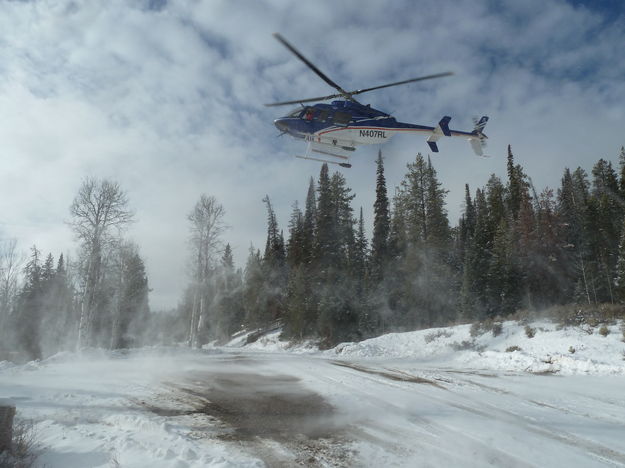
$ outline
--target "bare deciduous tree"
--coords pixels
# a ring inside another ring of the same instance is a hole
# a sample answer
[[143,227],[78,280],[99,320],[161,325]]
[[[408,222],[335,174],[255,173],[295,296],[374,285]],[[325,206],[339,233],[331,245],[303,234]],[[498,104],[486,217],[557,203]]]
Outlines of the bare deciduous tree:
[[98,286],[101,280],[103,252],[109,242],[115,239],[133,220],[134,214],[128,207],[128,201],[126,193],[121,189],[118,183],[105,179],[100,180],[89,178],[84,180],[70,208],[72,219],[70,224],[77,237],[81,241],[86,263],[86,271],[84,281],[84,291],[82,304],[78,338],[78,349],[92,345],[94,316],[97,307],[98,293]]
[[225,212],[223,207],[214,197],[203,194],[188,217],[191,224],[190,229],[190,238],[192,258],[193,301],[188,340],[189,347],[199,347],[199,333],[206,320],[208,298],[206,296],[210,276],[220,253],[222,244],[220,237],[225,227],[223,220]]
[[24,261],[24,256],[17,251],[17,241],[14,239],[0,241],[0,329],[4,330],[6,321],[10,312],[11,306],[17,293],[17,284],[19,273],[21,266]]

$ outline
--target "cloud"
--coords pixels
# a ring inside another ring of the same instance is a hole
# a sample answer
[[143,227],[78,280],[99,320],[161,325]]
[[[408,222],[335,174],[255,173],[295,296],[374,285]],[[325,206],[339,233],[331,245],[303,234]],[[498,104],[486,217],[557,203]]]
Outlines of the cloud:
[[[186,282],[187,215],[202,192],[216,196],[225,206],[230,227],[224,238],[233,244],[238,265],[243,266],[250,242],[262,248],[265,234],[264,194],[269,194],[285,231],[293,200],[305,198],[309,176],[318,176],[319,164],[290,157],[303,151],[302,143],[278,135],[271,123],[284,110],[262,107],[262,103],[328,93],[329,88],[270,36],[279,30],[330,77],[348,88],[359,88],[445,70],[457,72],[453,78],[385,90],[362,98],[404,121],[433,125],[444,115],[453,115],[452,128],[470,129],[472,115],[489,114],[490,160],[474,159],[467,143],[443,140],[433,162],[445,187],[449,189],[448,207],[452,224],[459,214],[466,181],[474,188],[483,185],[492,171],[504,176],[507,143],[538,186],[557,186],[564,166],[589,168],[598,157],[616,158],[623,141],[625,91],[620,82],[625,70],[619,49],[625,36],[617,21],[607,21],[607,13],[564,2],[423,1],[417,9],[414,2],[344,2],[216,1],[206,2],[113,0],[109,2],[57,0],[46,2],[2,2],[0,8],[0,228],[6,236],[19,236],[23,249],[34,242],[45,252],[71,252],[76,248],[70,231],[63,223],[69,216],[68,208],[83,177],[113,177],[127,190],[138,220],[128,233],[139,245],[146,260],[156,308],[175,305]],[[354,157],[354,168],[344,172],[356,195],[354,209],[362,205],[370,225],[374,192],[376,147],[360,149]],[[426,142],[416,137],[397,137],[383,148],[391,194],[417,152],[428,153]]]

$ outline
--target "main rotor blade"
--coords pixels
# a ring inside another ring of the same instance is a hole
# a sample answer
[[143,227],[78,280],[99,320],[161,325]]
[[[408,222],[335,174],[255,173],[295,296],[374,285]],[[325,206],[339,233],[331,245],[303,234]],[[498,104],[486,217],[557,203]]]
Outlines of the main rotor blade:
[[[279,41],[295,55],[302,61],[313,71],[328,84],[336,89],[344,96],[349,99],[351,93],[348,93],[336,83],[329,78],[307,59],[278,33],[274,33],[273,36]],[[303,102],[301,101],[294,101],[297,102]]]
[[[312,102],[317,102],[335,98],[340,97],[345,97],[345,94],[332,94],[332,95],[310,98],[295,100],[280,102],[264,104],[265,106],[270,107],[286,105],[290,105],[294,104]],[[353,98],[352,101],[357,102]]]
[[431,79],[443,77],[453,75],[453,72],[443,72],[445,73],[440,73],[401,81],[383,85],[367,88],[346,93],[350,95],[355,95],[375,90],[404,84]]

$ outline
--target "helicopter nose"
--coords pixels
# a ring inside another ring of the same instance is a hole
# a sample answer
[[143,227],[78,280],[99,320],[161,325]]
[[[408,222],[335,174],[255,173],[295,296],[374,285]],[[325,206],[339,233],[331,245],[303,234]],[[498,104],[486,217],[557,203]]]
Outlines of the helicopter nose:
[[284,119],[279,118],[279,119],[274,120],[274,125],[282,132],[286,132],[288,128],[288,127]]

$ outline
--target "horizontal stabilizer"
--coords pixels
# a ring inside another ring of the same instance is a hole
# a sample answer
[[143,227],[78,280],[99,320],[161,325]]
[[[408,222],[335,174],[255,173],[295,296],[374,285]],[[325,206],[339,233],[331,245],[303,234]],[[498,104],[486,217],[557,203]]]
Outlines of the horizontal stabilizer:
[[452,117],[448,116],[444,116],[439,122],[439,126],[445,136],[451,136],[451,132],[449,129],[449,123]]
[[434,141],[427,140],[427,142],[432,152],[439,152],[438,147],[436,142]]

